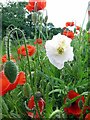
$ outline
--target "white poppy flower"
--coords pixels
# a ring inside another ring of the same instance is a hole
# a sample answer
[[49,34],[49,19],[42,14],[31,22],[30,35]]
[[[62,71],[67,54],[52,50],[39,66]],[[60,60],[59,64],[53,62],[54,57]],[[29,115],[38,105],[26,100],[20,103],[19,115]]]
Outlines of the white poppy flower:
[[54,36],[52,40],[47,40],[45,45],[46,53],[47,56],[49,60],[53,65],[59,69],[62,69],[64,66],[64,62],[71,61],[72,61],[74,56],[73,51],[73,47],[70,46],[70,44],[72,40],[73,39],[71,39],[66,36],[59,34],[55,36]]

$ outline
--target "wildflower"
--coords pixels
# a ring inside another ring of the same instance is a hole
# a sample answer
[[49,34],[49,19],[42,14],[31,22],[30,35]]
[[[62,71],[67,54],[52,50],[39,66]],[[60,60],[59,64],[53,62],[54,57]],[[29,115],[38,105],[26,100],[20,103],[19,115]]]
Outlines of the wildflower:
[[35,40],[37,41],[34,42],[34,44],[42,44],[42,39],[39,38]]
[[[45,102],[41,97],[38,101],[38,106],[40,111],[40,115],[42,115],[43,109],[44,111]],[[31,96],[31,97],[28,102],[28,105],[29,109],[34,110],[35,110],[35,105],[34,96]],[[37,119],[39,119],[39,115],[37,109],[34,114],[34,112],[27,112],[29,117]]]
[[23,85],[26,81],[25,77],[25,73],[21,71],[21,73],[20,71],[16,78],[16,80],[12,83],[10,82],[6,76],[5,77],[4,71],[1,71],[0,74],[0,96],[2,96],[8,92],[9,91],[15,89],[17,85]]
[[90,120],[90,113],[89,113],[85,116],[85,120]]
[[[2,56],[2,63],[8,62],[7,61],[7,55],[6,54]],[[13,62],[17,62],[16,61],[11,54],[10,58]]]
[[52,40],[50,40],[46,41],[45,47],[46,49],[46,54],[49,59],[49,60],[53,65],[59,69],[62,69],[64,66],[64,62],[71,61],[72,61],[74,56],[73,52],[73,48],[70,46],[71,40],[71,39],[63,35],[57,34],[59,35],[54,36]]
[[70,26],[74,26],[74,22],[66,22],[66,27]]
[[76,26],[76,30],[80,30],[80,26]]
[[[36,8],[34,7],[36,7],[37,11],[42,10],[46,7],[46,0],[30,0],[28,4],[27,6],[26,4],[26,9],[31,12],[32,11]],[[35,5],[36,5],[37,6],[35,6]]]
[[32,11],[34,10],[34,3],[32,1],[30,4],[29,2],[26,6],[26,9],[31,12]]
[[[74,102],[68,107],[64,108],[64,110],[69,116],[70,114],[76,116],[76,117],[80,116],[80,115],[82,112],[81,108],[82,110],[81,106],[82,108],[81,104],[82,102],[82,106],[84,102],[85,104],[85,100],[83,95],[82,97],[81,97]],[[66,103],[67,99],[71,100],[76,97],[80,95],[79,94],[72,90],[70,90],[67,95],[64,102]]]
[[64,35],[72,39],[74,38],[74,33],[71,31],[66,31],[66,29],[63,33],[63,35]]
[[[31,45],[27,45],[26,48],[27,46],[28,55],[31,56],[35,53],[36,49],[35,47]],[[19,54],[20,54],[24,56],[26,56],[26,50],[24,45],[23,44],[20,48],[19,47],[17,51],[18,53]]]

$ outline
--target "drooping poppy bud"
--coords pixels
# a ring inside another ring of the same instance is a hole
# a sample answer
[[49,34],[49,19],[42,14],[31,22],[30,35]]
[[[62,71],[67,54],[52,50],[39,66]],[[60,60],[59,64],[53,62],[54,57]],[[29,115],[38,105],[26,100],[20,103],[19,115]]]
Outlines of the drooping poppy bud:
[[31,96],[32,91],[30,86],[29,83],[26,83],[23,87],[23,92],[24,96],[29,97]]
[[18,69],[16,65],[13,61],[7,61],[4,66],[4,71],[5,75],[12,84],[15,80],[17,76],[18,70]]

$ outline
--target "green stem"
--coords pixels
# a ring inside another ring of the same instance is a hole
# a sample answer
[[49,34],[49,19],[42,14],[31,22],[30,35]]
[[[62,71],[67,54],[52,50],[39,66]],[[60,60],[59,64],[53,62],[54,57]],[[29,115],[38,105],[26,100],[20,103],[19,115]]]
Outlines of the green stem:
[[34,60],[34,69],[35,67],[34,74],[34,84],[36,87],[35,86],[35,91],[37,91],[37,80],[36,73],[37,75],[36,71],[37,65],[36,67],[36,62]]
[[42,35],[45,40],[47,40],[47,39],[44,34],[40,31],[38,32]]
[[[6,42],[7,42],[6,45],[7,43],[7,47],[6,48],[8,60],[10,61],[10,36],[12,32],[12,29],[8,34],[7,36],[8,38]],[[13,26],[14,28],[16,27],[12,24],[7,27],[7,32],[9,29],[9,27]]]
[[26,39],[24,34],[23,31],[22,31],[19,29],[16,30],[20,30],[24,38],[24,42],[25,46],[27,59],[28,63],[29,71],[31,83],[31,86],[34,97],[35,102],[36,106],[36,108],[41,119],[40,111],[38,107],[37,101],[35,97],[35,93],[32,80],[31,77],[31,72],[30,63],[29,59],[28,54],[26,43]]
[[37,101],[35,97],[35,93],[32,80],[31,77],[31,72],[30,63],[29,59],[28,54],[26,43],[26,39],[24,34],[23,31],[22,31],[19,29],[16,30],[20,30],[20,31],[22,34],[24,38],[25,50],[26,48],[26,53],[28,64],[30,77],[31,82],[31,86],[34,97],[35,102],[36,106],[36,108],[41,119],[40,111],[38,107]]
[[[9,41],[9,40],[11,33],[12,33],[17,30],[18,31],[20,31],[22,33],[24,40],[25,47],[26,51],[26,55],[28,63],[29,72],[30,78],[30,82],[31,84],[30,83],[34,97],[35,102],[36,106],[36,108],[41,119],[40,111],[38,107],[37,101],[35,97],[35,93],[32,80],[31,74],[31,70],[29,58],[28,53],[26,42],[26,39],[24,34],[23,31],[18,28],[15,28],[9,32],[8,39],[8,43]],[[8,53],[8,57],[10,57],[9,54],[9,50]]]
[[[23,32],[22,30],[21,32],[21,30],[17,28],[17,30],[19,30],[22,34],[24,39],[24,43],[26,51],[26,55],[28,63],[28,67],[29,71],[30,80],[31,82],[31,69],[30,62],[29,58],[28,53],[26,42],[26,38]],[[31,86],[32,86],[32,85],[31,84]]]
[[34,38],[36,41],[37,35],[37,27],[36,29],[37,24],[35,22],[35,34]]
[[6,48],[8,60],[10,61],[10,37],[11,31],[8,35],[8,38],[6,42],[7,42],[6,45],[7,43],[7,47]]
[[15,30],[16,32],[16,30],[21,32],[23,36],[24,40],[25,47],[26,51],[26,53],[28,64],[29,69],[30,79],[31,81],[31,71],[29,58],[26,44],[26,39],[24,34],[23,31],[18,28],[14,28],[14,29],[10,31],[8,35],[8,39],[7,44],[8,42],[7,46],[7,50],[8,60],[10,60],[10,54],[9,41],[10,36]]
[[46,37],[48,40],[48,33],[47,22],[46,25]]

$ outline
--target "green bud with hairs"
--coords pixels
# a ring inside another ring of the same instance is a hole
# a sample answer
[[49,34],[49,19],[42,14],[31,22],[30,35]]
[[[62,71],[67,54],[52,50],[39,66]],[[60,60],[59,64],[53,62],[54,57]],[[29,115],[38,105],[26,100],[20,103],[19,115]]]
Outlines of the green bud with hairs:
[[12,61],[7,61],[4,66],[4,73],[5,75],[12,84],[14,82],[16,78],[18,73],[18,69],[16,65],[17,64]]

